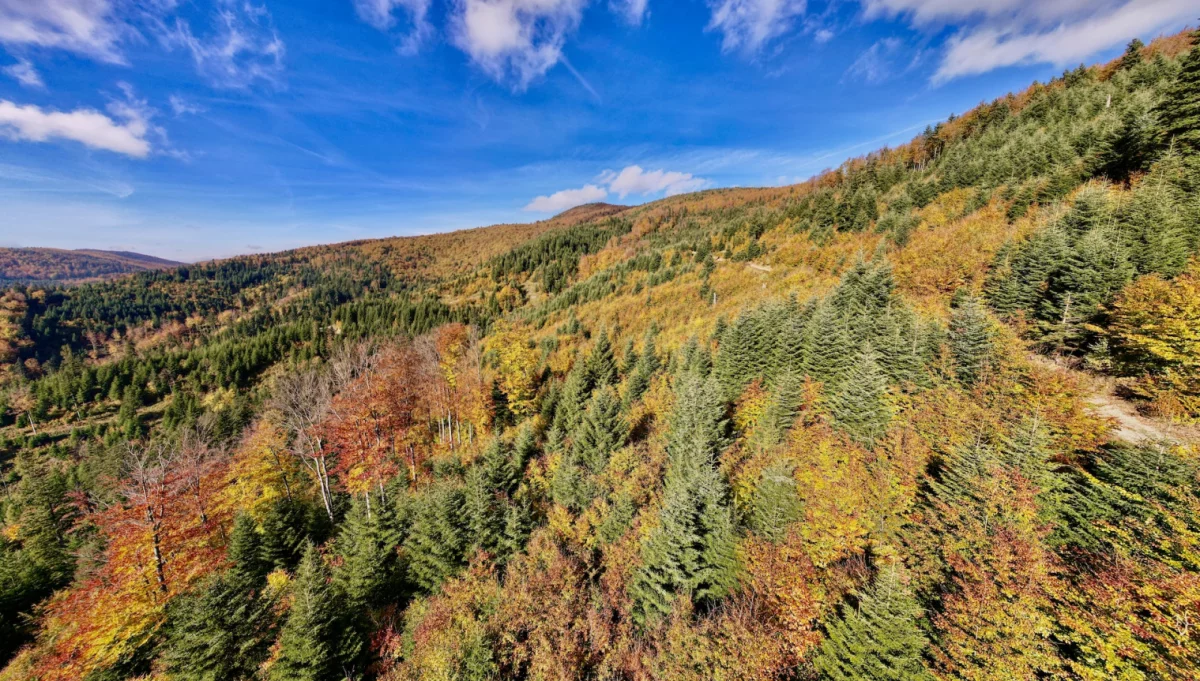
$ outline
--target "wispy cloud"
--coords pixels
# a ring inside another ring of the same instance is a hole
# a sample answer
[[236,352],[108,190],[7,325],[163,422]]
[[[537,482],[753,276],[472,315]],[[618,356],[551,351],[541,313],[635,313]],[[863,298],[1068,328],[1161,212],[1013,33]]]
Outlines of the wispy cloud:
[[39,73],[29,61],[23,59],[14,64],[7,66],[2,69],[4,73],[18,81],[22,86],[33,88],[44,88],[45,85]]
[[176,117],[203,113],[205,109],[187,98],[177,94],[173,94],[169,96],[168,101],[172,111]]
[[217,0],[217,7],[211,21],[211,30],[197,33],[190,22],[177,16],[173,23],[160,23],[158,31],[161,40],[169,47],[182,47],[190,54],[198,72],[215,87],[230,89],[246,89],[258,82],[280,87],[284,68],[285,44],[276,31],[266,6],[257,6],[247,2],[239,4],[233,0]]
[[355,9],[360,19],[380,31],[392,33],[400,23],[396,15],[399,9],[405,16],[407,30],[400,33],[400,43],[398,49],[402,54],[415,54],[433,33],[433,28],[428,18],[431,0],[353,0]]
[[614,12],[625,21],[632,26],[640,26],[647,14],[648,6],[648,0],[610,0],[610,6]]
[[62,49],[109,63],[126,63],[117,45],[132,29],[116,16],[114,4],[109,0],[0,0],[0,43],[10,47],[33,47]]
[[727,52],[741,51],[747,53],[756,53],[773,40],[791,31],[795,19],[803,15],[806,9],[806,0],[710,0],[711,16],[707,29],[722,32],[722,49]]
[[601,175],[600,181],[607,185],[611,191],[623,199],[631,194],[646,195],[663,191],[668,196],[699,190],[708,185],[708,181],[688,173],[661,170],[647,171],[637,165],[630,165],[618,172],[606,171]]
[[956,32],[949,40],[940,64],[933,77],[935,83],[1015,65],[1046,63],[1063,66],[1081,62],[1103,50],[1118,46],[1135,37],[1179,26],[1196,16],[1196,0],[864,0],[866,17],[905,17],[915,28],[939,30],[946,24],[958,24]]
[[892,72],[892,60],[896,52],[903,45],[899,39],[892,37],[878,40],[858,57],[847,70],[846,77],[853,79],[859,79],[869,83],[878,83],[888,78]]
[[538,196],[524,207],[524,211],[539,212],[560,212],[581,205],[592,202],[600,201],[606,198],[608,194],[606,190],[593,184],[588,184],[581,188],[562,190],[546,196]]

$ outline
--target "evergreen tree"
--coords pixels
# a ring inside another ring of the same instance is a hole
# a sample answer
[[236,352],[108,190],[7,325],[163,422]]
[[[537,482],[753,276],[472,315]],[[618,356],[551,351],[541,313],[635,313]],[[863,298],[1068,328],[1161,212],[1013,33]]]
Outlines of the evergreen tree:
[[1193,154],[1200,150],[1200,29],[1191,34],[1192,48],[1180,61],[1180,70],[1174,83],[1168,87],[1159,104],[1159,111],[1165,141],[1187,154]]
[[471,541],[469,519],[464,509],[466,500],[462,488],[443,483],[427,490],[416,502],[412,526],[404,544],[405,550],[409,558],[409,580],[427,591],[435,591],[446,579],[455,575],[466,565],[466,553]]
[[392,508],[387,504],[375,503],[369,513],[361,498],[356,496],[341,525],[335,543],[335,549],[341,560],[333,576],[350,612],[360,612],[383,603],[395,594],[399,587],[400,563],[396,548],[400,542],[400,532],[396,529]]
[[879,365],[877,355],[868,343],[846,378],[828,400],[828,407],[836,425],[856,440],[869,445],[885,432],[892,417],[892,410],[888,401],[886,377]]
[[596,392],[588,407],[580,427],[576,434],[573,445],[578,452],[580,461],[593,476],[602,473],[611,454],[624,445],[629,430],[621,415],[621,406],[613,390],[606,387]]
[[1134,38],[1128,44],[1125,52],[1121,59],[1119,66],[1120,70],[1129,70],[1141,63],[1141,52],[1145,45],[1140,39]]
[[830,386],[834,386],[841,380],[853,359],[855,346],[847,324],[834,305],[826,300],[818,305],[808,326],[804,370],[809,376]]
[[791,372],[798,375],[803,373],[804,369],[807,350],[807,327],[812,314],[813,306],[809,305],[802,310],[789,316],[784,322],[780,331],[775,353],[772,362],[775,376],[779,376]]
[[262,534],[260,548],[263,561],[272,569],[281,569],[290,570],[300,561],[309,535],[310,514],[302,502],[280,497],[269,509],[262,522]]
[[331,581],[329,569],[314,544],[308,543],[290,587],[291,605],[286,621],[280,631],[278,642],[278,654],[270,669],[269,678],[273,681],[335,681],[352,676],[363,649],[363,643],[356,629],[345,625],[342,616],[344,604]]
[[786,536],[789,527],[799,519],[803,512],[803,506],[793,474],[794,466],[790,461],[779,460],[764,468],[751,498],[747,520],[751,530],[772,542],[778,542]]
[[777,379],[767,406],[759,420],[753,437],[755,446],[762,448],[773,447],[782,441],[795,420],[800,407],[803,383],[802,378],[796,373],[788,370]]
[[1088,231],[1077,243],[1064,265],[1050,277],[1040,316],[1045,322],[1042,327],[1047,331],[1047,341],[1061,348],[1078,348],[1090,336],[1083,324],[1096,321],[1104,306],[1133,278],[1135,271],[1126,248],[1113,230],[1104,227]]
[[923,613],[915,598],[901,582],[895,568],[886,568],[867,591],[860,596],[857,609],[843,608],[842,616],[831,623],[814,659],[814,665],[825,681],[933,681],[934,677],[925,668],[922,657],[929,643],[920,625]]
[[245,513],[240,513],[235,519],[230,535],[227,552],[231,565],[230,574],[234,576],[234,581],[240,584],[247,590],[259,588],[267,573],[273,566],[264,559],[262,547],[262,538],[252,517]]
[[978,382],[985,374],[993,360],[993,344],[991,324],[986,312],[977,297],[971,296],[952,311],[948,338],[951,354],[954,360],[956,373],[960,381],[969,386]]
[[721,398],[721,388],[715,379],[688,373],[681,376],[677,392],[677,404],[672,414],[668,447],[668,466],[659,523],[642,543],[642,563],[630,587],[638,619],[643,622],[669,612],[676,594],[688,594],[701,601],[719,598],[730,590],[736,580],[736,540],[726,481],[716,467],[716,458],[725,441],[725,405]]
[[602,330],[595,343],[589,356],[586,361],[586,368],[589,388],[594,389],[601,386],[614,385],[617,381],[618,375],[617,364],[615,359],[611,342],[606,331]]

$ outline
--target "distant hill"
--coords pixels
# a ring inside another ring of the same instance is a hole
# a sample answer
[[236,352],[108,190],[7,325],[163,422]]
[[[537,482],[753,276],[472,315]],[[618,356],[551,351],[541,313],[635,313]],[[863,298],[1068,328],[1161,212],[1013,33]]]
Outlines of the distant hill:
[[183,263],[132,252],[88,249],[70,250],[47,248],[0,248],[0,284],[11,282],[43,282],[74,283],[107,278],[141,271],[176,267]]

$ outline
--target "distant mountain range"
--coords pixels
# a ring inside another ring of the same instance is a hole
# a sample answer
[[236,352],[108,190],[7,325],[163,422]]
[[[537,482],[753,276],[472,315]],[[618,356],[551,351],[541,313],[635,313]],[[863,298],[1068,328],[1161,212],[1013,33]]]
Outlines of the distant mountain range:
[[171,268],[184,264],[177,262],[137,253],[124,251],[110,251],[89,249],[69,250],[49,248],[0,248],[0,284],[12,282],[41,282],[74,283],[103,279],[146,270]]

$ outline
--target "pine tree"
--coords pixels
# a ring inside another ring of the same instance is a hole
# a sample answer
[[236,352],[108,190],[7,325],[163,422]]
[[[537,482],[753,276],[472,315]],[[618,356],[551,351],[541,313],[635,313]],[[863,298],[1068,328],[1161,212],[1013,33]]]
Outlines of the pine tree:
[[234,581],[243,585],[246,590],[259,588],[267,573],[273,567],[263,557],[262,538],[252,517],[246,513],[240,513],[235,519],[230,535],[227,552],[231,564],[230,572],[234,577]]
[[659,523],[641,544],[642,562],[630,587],[639,621],[645,622],[670,611],[676,594],[687,594],[701,601],[719,598],[731,589],[736,579],[736,540],[726,481],[716,467],[716,458],[723,443],[726,424],[720,386],[713,377],[706,378],[691,373],[682,375],[677,391],[677,404],[672,414],[668,448],[668,468]]
[[807,350],[807,326],[812,314],[813,307],[811,305],[790,316],[784,321],[776,347],[775,355],[772,362],[775,376],[783,375],[790,371],[795,374],[802,374],[804,369]]
[[1103,309],[1133,277],[1135,272],[1127,249],[1113,229],[1099,228],[1089,231],[1079,239],[1063,267],[1050,277],[1045,298],[1042,303],[1040,316],[1046,323],[1042,325],[1049,337],[1047,341],[1061,348],[1077,348],[1087,340],[1089,333],[1083,328],[1083,324],[1096,322]]
[[885,568],[868,590],[859,597],[858,607],[854,609],[844,608],[842,616],[831,623],[814,659],[814,665],[825,681],[933,681],[934,677],[924,668],[923,657],[928,641],[919,623],[923,613],[915,598],[900,580],[896,568]]
[[747,520],[751,530],[770,541],[777,542],[785,537],[789,527],[801,517],[803,510],[803,504],[798,492],[796,481],[793,476],[794,466],[790,461],[779,460],[764,468],[751,498]]
[[269,671],[271,681],[334,681],[351,676],[363,649],[363,643],[357,631],[342,621],[343,603],[331,582],[329,569],[314,544],[308,543],[290,587],[291,605],[286,621],[280,631],[278,642],[278,654]]
[[1145,45],[1140,39],[1135,38],[1128,43],[1125,53],[1124,53],[1118,66],[1122,70],[1129,70],[1140,64],[1142,59],[1141,52]]
[[828,407],[836,425],[856,440],[869,445],[885,432],[892,417],[892,410],[888,400],[886,377],[879,365],[877,357],[872,347],[868,343],[845,379],[828,400]]
[[993,344],[991,322],[977,297],[971,296],[952,311],[948,338],[951,354],[954,360],[956,373],[960,381],[969,386],[975,384],[984,376],[993,360]]
[[1200,29],[1191,34],[1192,48],[1180,61],[1180,70],[1175,81],[1164,94],[1159,105],[1159,112],[1165,141],[1187,154],[1193,154],[1200,150]]

